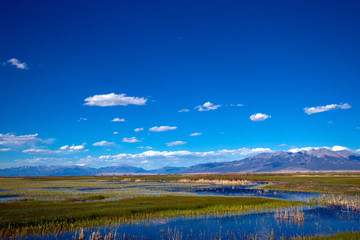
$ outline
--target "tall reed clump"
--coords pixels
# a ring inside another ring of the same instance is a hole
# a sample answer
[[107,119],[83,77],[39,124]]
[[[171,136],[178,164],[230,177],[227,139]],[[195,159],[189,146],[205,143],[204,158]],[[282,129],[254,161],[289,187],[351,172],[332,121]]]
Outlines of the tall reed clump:
[[[92,232],[89,236],[88,240],[111,240],[118,239],[116,231],[114,232],[116,233],[109,232],[107,235],[106,233],[103,235],[98,231],[94,232]],[[77,237],[77,232],[76,230],[75,235],[73,238],[73,239],[78,240],[86,240],[85,234],[84,233],[84,229],[82,228],[80,228],[78,232],[79,235]]]
[[249,185],[256,184],[252,181],[246,180],[221,180],[213,179],[215,180],[205,179],[192,180],[188,179],[180,179],[179,182],[186,183],[211,183],[221,185]]
[[360,209],[360,198],[359,196],[355,196],[337,195],[333,194],[331,195],[324,195],[318,199],[318,204],[325,206],[339,206],[347,208],[349,210],[355,210],[359,211]]
[[275,219],[277,220],[284,221],[288,221],[292,223],[297,223],[299,224],[304,222],[305,218],[305,216],[304,211],[298,208],[294,209],[295,208],[292,208],[283,210],[277,210],[274,214]]

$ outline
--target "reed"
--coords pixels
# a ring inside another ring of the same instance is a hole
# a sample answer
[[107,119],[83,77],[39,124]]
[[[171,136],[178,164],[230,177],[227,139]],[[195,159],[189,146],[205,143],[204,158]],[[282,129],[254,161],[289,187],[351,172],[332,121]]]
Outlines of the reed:
[[284,201],[272,199],[254,198],[212,197],[182,196],[167,196],[163,197],[145,197],[113,201],[74,203],[54,202],[32,202],[0,203],[0,238],[35,234],[54,233],[69,230],[74,230],[83,227],[89,227],[132,222],[147,219],[176,217],[180,216],[191,217],[205,215],[218,215],[243,213],[253,211],[263,211],[269,209],[283,208],[287,207],[304,205],[303,202]]
[[179,182],[186,183],[206,183],[210,184],[227,185],[249,185],[256,184],[255,182],[247,180],[219,180],[201,179],[196,180],[184,179],[180,179]]
[[304,211],[298,208],[294,209],[295,208],[288,208],[284,210],[279,210],[275,211],[274,216],[276,220],[285,221],[287,221],[293,223],[301,224],[304,222],[305,218],[305,216]]

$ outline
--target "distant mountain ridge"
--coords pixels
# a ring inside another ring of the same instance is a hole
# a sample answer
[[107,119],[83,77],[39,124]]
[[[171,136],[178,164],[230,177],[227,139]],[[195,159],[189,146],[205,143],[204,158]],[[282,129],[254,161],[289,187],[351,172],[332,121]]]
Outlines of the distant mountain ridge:
[[146,170],[142,168],[127,165],[111,166],[99,168],[92,168],[81,166],[52,166],[48,167],[44,166],[36,166],[32,167],[28,166],[14,168],[0,169],[0,176],[6,177],[27,176],[70,176],[93,175],[132,174],[176,174],[199,173],[218,173],[237,172],[242,173],[247,172],[251,173],[272,172],[296,172],[319,171],[351,171],[360,170],[360,155],[350,151],[345,150],[339,151],[334,151],[324,148],[319,148],[306,151],[290,152],[279,151],[270,153],[262,153],[239,160],[228,162],[212,162],[186,167],[170,167],[168,166],[152,170]]

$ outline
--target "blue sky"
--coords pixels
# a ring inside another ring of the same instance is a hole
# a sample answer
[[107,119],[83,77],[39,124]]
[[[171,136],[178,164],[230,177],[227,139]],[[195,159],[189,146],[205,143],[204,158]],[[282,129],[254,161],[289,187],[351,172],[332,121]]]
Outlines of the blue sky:
[[97,1],[7,1],[0,9],[0,79],[1,83],[0,106],[0,168],[27,165],[82,165],[96,167],[125,164],[151,169],[164,166],[187,166],[203,162],[236,160],[261,152],[308,147],[339,146],[355,151],[360,149],[360,82],[360,14],[360,3],[356,1],[111,1],[104,3]]

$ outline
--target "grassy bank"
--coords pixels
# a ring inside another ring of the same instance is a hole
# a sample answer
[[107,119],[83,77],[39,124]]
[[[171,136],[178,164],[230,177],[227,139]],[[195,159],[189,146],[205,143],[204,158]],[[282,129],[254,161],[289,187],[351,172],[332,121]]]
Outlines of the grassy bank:
[[170,196],[164,197],[145,197],[104,202],[67,203],[58,201],[44,202],[24,202],[0,203],[0,237],[4,237],[54,232],[77,229],[83,227],[90,227],[95,226],[129,222],[144,219],[174,217],[179,216],[186,216],[190,217],[200,215],[238,213],[303,205],[305,203],[299,202],[292,202],[272,199],[252,198],[214,197]]
[[195,181],[201,180],[214,181],[223,180],[236,182],[237,181],[266,182],[275,182],[279,183],[263,187],[267,189],[280,190],[287,190],[330,193],[360,194],[360,172],[349,173],[305,173],[283,174],[203,174],[181,175],[137,175],[115,176],[90,176],[68,177],[39,177],[17,178],[4,178],[0,179],[0,188],[9,189],[17,189],[46,187],[50,186],[73,187],[84,186],[93,187],[97,186],[102,182],[116,182],[120,181],[135,182],[164,181],[162,182]]
[[[184,179],[191,181],[205,180],[214,181],[219,181],[223,180],[236,182],[237,181],[264,182],[275,182],[278,183],[262,187],[266,189],[288,191],[296,191],[313,192],[330,193],[353,194],[360,194],[360,172],[348,173],[306,173],[280,174],[276,173],[272,174],[203,174],[181,175],[158,175],[136,176],[126,176],[126,178],[132,181],[138,180],[143,181],[184,181]],[[125,178],[118,176],[107,177],[108,179]]]
[[320,236],[316,237],[306,238],[306,240],[356,240],[360,239],[360,232],[347,232],[345,233],[341,233],[333,235],[327,236]]

